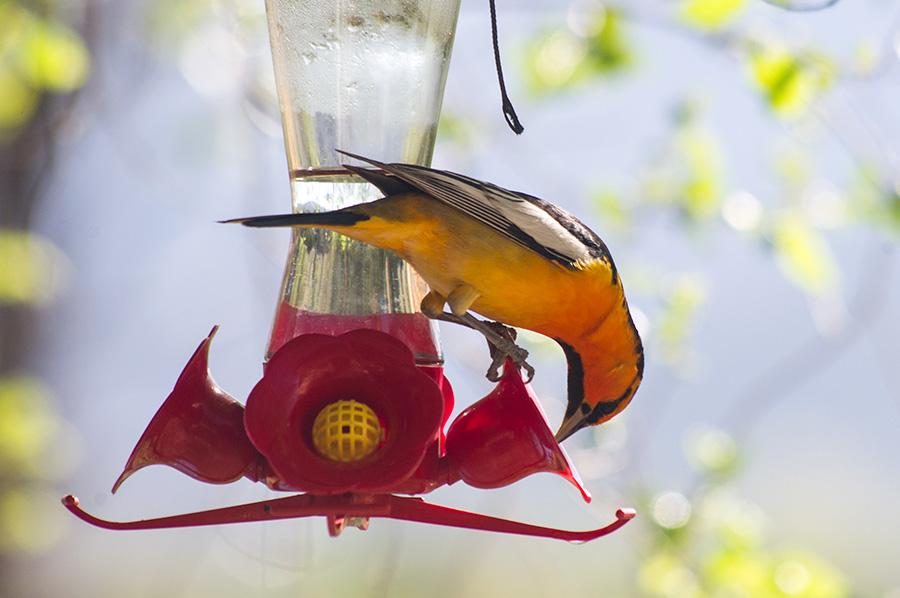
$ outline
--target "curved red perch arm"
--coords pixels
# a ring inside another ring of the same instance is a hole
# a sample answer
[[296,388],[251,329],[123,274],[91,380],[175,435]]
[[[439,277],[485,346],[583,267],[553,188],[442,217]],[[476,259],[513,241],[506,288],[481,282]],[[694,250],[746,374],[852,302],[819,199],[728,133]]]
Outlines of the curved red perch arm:
[[580,543],[596,539],[617,530],[635,516],[634,509],[621,509],[616,512],[617,520],[606,527],[584,531],[569,531],[532,525],[454,509],[427,503],[420,498],[370,494],[362,495],[354,494],[332,495],[300,494],[283,498],[161,518],[126,522],[113,522],[94,517],[80,508],[76,497],[69,495],[61,501],[72,513],[84,521],[98,527],[114,530],[156,529],[200,526],[318,516],[327,517],[330,534],[337,535],[343,529],[345,522],[364,527],[369,517],[380,517],[461,528],[557,539]]

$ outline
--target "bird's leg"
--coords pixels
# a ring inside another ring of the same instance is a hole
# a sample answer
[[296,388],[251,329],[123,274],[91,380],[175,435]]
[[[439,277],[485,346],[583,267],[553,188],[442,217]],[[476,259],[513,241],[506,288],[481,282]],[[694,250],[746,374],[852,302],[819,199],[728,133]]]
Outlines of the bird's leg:
[[467,312],[460,317],[446,312],[441,312],[434,316],[428,316],[440,320],[460,324],[480,332],[487,340],[491,349],[492,363],[487,373],[487,378],[495,383],[502,377],[498,371],[508,355],[517,366],[521,367],[527,372],[527,381],[532,380],[534,373],[534,368],[527,363],[528,351],[516,345],[510,338],[515,338],[515,330],[497,322],[482,321]]
[[492,363],[487,373],[487,378],[494,382],[499,381],[501,376],[498,370],[508,355],[515,364],[526,371],[528,381],[532,380],[534,373],[534,368],[527,363],[528,352],[524,349],[515,344],[515,330],[500,323],[483,321],[466,311],[459,314],[443,312],[443,307],[447,300],[436,292],[432,291],[422,300],[421,309],[428,318],[459,324],[480,332],[487,340],[490,346],[492,358]]
[[470,285],[466,284],[461,284],[451,291],[446,300],[452,314],[456,316],[461,316],[468,312],[473,303],[481,296],[476,289]]
[[446,303],[446,298],[432,290],[431,289],[421,301],[420,308],[425,316],[431,319],[439,319],[440,314],[442,314],[444,306]]

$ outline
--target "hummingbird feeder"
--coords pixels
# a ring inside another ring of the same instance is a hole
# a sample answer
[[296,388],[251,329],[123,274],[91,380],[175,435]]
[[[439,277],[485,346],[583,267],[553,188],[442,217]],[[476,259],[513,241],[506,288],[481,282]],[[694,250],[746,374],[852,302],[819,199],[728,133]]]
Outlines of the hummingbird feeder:
[[[295,229],[261,378],[243,404],[218,387],[207,368],[210,347],[216,328],[202,341],[134,449],[112,492],[137,470],[152,464],[166,464],[197,480],[217,485],[246,478],[278,491],[300,493],[261,502],[149,520],[111,522],[86,513],[73,495],[63,498],[64,506],[84,521],[106,529],[156,529],[317,516],[325,516],[332,536],[349,526],[366,529],[372,516],[448,526],[584,542],[615,531],[635,515],[632,509],[619,509],[615,521],[603,528],[579,532],[542,527],[434,505],[417,496],[459,481],[478,488],[499,488],[537,472],[553,472],[576,486],[586,502],[591,498],[553,434],[536,396],[509,358],[494,389],[449,422],[455,399],[446,376],[435,324],[417,310],[426,286],[396,255],[325,231]],[[268,25],[295,212],[329,210],[380,197],[376,189],[343,167],[336,149],[347,148],[386,160],[430,165],[460,0],[267,0]]]

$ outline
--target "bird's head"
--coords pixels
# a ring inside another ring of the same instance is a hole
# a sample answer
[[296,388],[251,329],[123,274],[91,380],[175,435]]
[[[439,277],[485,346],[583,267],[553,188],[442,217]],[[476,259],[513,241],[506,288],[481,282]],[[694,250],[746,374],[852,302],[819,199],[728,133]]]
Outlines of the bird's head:
[[641,382],[643,373],[643,350],[637,352],[635,364],[621,367],[615,376],[606,372],[586,374],[581,355],[570,346],[560,342],[568,360],[568,405],[563,421],[555,436],[556,442],[562,442],[580,429],[606,422],[622,411],[630,402]]
[[619,413],[627,406],[637,389],[637,383],[630,388],[626,395],[614,400],[600,402],[592,407],[587,403],[583,402],[576,406],[573,412],[566,415],[560,427],[555,436],[556,442],[561,442],[576,432],[585,427],[601,424],[609,420]]

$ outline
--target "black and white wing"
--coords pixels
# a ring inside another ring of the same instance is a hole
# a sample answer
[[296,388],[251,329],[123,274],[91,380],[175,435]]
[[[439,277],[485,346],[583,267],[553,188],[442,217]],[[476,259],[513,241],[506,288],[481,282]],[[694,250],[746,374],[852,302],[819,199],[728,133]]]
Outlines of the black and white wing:
[[567,268],[576,268],[579,264],[598,259],[604,262],[615,272],[613,262],[603,241],[590,229],[566,211],[539,198],[506,189],[459,174],[410,164],[388,164],[344,152],[348,156],[367,162],[440,201],[457,209],[517,243]]

